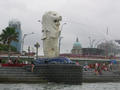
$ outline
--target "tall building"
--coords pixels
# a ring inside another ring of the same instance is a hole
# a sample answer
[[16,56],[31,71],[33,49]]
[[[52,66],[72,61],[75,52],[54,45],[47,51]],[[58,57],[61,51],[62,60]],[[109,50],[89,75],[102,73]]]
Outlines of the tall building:
[[81,54],[82,52],[82,47],[80,43],[79,44],[79,40],[80,39],[76,38],[76,41],[73,45],[72,51],[71,49],[72,54]]
[[16,47],[17,51],[20,52],[21,52],[21,48],[22,40],[22,36],[21,25],[20,21],[19,21],[15,19],[10,21],[9,22],[9,27],[14,27],[16,31],[17,33],[18,31],[18,42],[12,41],[11,45],[15,47]]

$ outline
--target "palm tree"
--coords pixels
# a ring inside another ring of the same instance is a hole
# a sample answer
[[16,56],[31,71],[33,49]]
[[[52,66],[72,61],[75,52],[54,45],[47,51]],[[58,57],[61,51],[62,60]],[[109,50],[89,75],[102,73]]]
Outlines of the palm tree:
[[15,31],[15,28],[11,27],[6,27],[8,28],[3,29],[1,34],[0,37],[0,41],[4,42],[2,43],[8,45],[8,60],[10,57],[10,45],[12,41],[14,41],[18,42],[18,32]]
[[3,29],[2,32],[2,34],[0,36],[0,41],[2,41],[4,45],[5,44],[6,44],[8,33],[7,31]]

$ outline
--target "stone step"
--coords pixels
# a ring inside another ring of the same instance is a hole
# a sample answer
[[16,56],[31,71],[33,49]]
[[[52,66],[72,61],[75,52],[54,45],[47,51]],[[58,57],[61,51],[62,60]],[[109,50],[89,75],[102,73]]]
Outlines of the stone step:
[[23,71],[19,72],[21,71],[0,71],[0,74],[38,74],[36,73],[35,73]]
[[17,72],[15,71],[19,72],[23,72],[27,71],[23,68],[25,67],[0,67],[0,72],[5,71],[9,71],[7,72],[12,71],[10,72],[14,71]]
[[25,72],[27,70],[21,69],[0,69],[0,72],[5,71],[10,71],[13,72],[11,71],[18,72]]
[[[4,83],[2,82],[6,83],[38,83],[49,82],[47,80],[42,77],[12,77],[8,76],[10,77],[0,77],[0,83]],[[7,81],[8,82],[6,82],[6,81]]]
[[34,71],[33,73],[29,71],[31,71],[31,66],[21,67],[8,67],[0,68],[0,82],[23,82],[21,83],[29,82],[27,83],[33,82],[31,83],[36,82],[42,82],[42,83],[46,81],[53,82],[63,83],[72,84],[81,84],[82,82],[82,73],[81,69],[82,69],[79,65],[79,67],[75,65],[42,65],[38,66],[35,66]]
[[25,69],[23,68],[0,68],[0,72],[2,70],[8,70],[6,71],[10,70],[13,71],[18,70],[16,71],[20,70],[24,70],[25,72]]
[[33,77],[37,77],[41,75],[35,74],[31,72],[26,71],[23,67],[1,67],[0,70],[0,76],[4,76],[7,77],[11,76],[18,77],[26,77],[30,76]]
[[24,67],[0,67],[0,69],[24,69]]
[[12,77],[10,76],[15,77],[39,77],[41,75],[33,74],[0,74],[0,77],[4,77],[2,76],[7,77]]

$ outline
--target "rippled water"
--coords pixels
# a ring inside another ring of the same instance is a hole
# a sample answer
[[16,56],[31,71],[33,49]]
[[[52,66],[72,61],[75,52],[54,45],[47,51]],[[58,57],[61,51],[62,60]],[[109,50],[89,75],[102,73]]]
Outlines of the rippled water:
[[61,84],[49,83],[47,84],[0,84],[0,90],[120,90],[120,83],[84,83],[81,85],[69,85]]

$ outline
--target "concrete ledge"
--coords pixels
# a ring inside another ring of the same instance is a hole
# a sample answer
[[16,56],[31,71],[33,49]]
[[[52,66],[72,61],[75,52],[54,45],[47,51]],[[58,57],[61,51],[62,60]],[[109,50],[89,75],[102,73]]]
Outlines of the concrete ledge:
[[96,74],[92,71],[87,71],[89,72],[83,72],[83,82],[90,82],[88,83],[92,82],[90,83],[97,82],[120,82],[120,73],[119,75],[120,71],[112,71],[110,72],[106,71],[102,72],[102,75],[94,75]]
[[[81,66],[77,66],[73,64],[43,64],[45,65],[41,64],[43,65],[35,66],[34,71],[35,73],[41,75],[39,76],[43,76],[50,82],[63,83],[70,84],[81,84],[82,82],[82,68]],[[31,70],[31,66],[26,66],[26,68],[25,66],[26,70],[30,71]]]
[[35,72],[31,72],[31,65],[23,67],[4,67],[0,68],[0,83],[39,83],[54,82],[58,83],[75,84],[81,84],[82,82],[82,67],[80,66],[65,64],[47,64],[43,65],[35,66],[34,71]]

